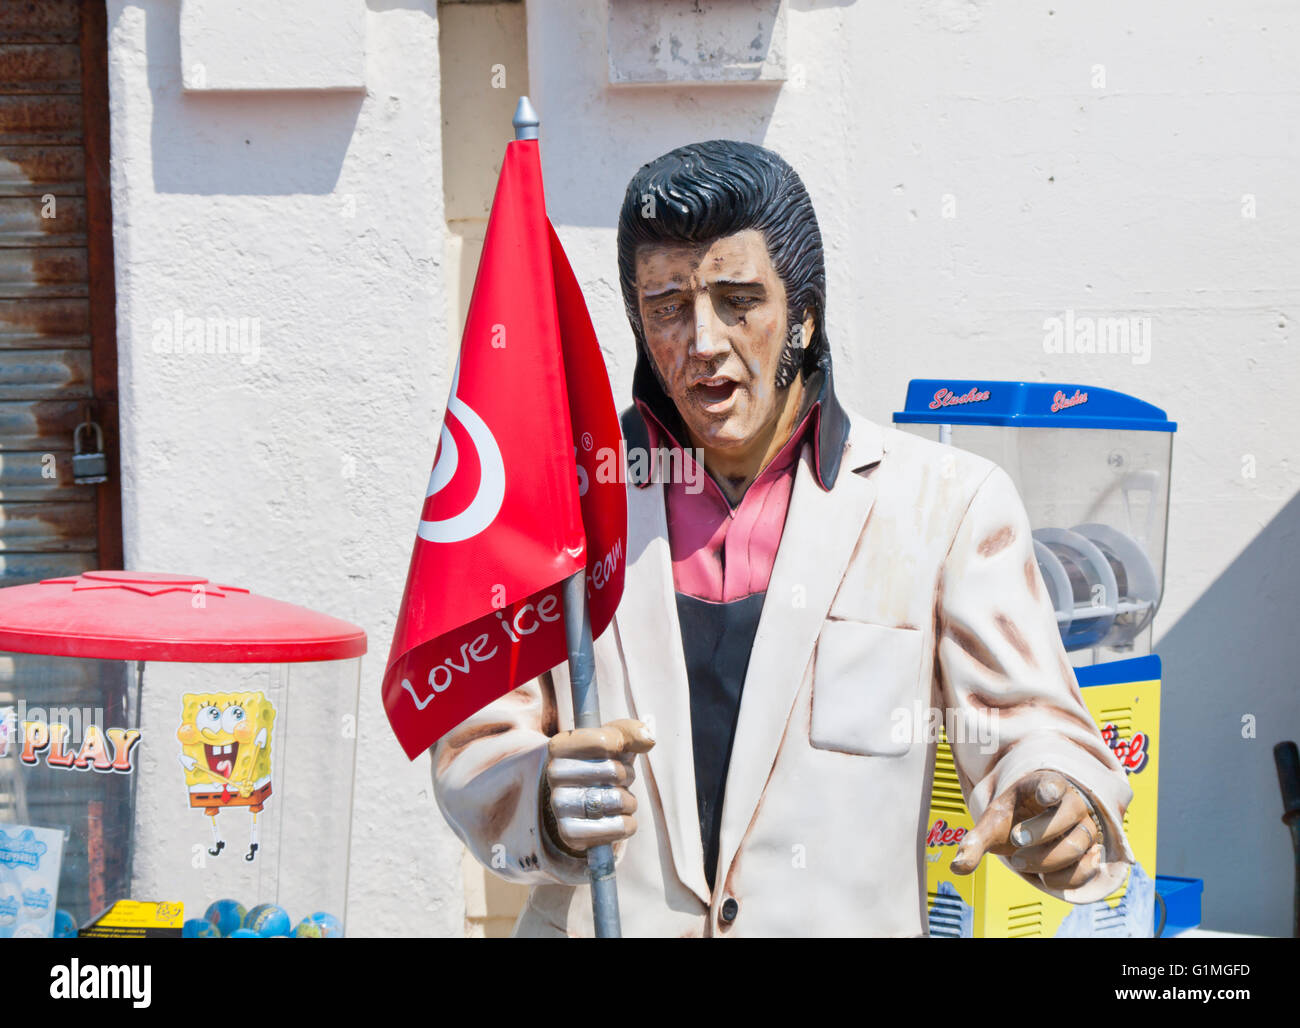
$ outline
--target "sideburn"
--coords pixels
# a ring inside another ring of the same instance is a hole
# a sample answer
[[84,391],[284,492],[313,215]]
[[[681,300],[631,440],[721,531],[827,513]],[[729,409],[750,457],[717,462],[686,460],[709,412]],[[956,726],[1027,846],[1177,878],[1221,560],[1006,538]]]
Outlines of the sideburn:
[[797,322],[790,325],[787,335],[787,341],[780,356],[775,377],[775,386],[778,390],[783,389],[792,384],[802,367],[805,359],[805,349],[800,345],[802,334],[802,324]]

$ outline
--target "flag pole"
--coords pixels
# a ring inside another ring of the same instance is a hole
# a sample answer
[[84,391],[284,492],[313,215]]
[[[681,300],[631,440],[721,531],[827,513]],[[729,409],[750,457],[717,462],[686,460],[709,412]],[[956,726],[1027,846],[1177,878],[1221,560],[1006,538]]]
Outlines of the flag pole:
[[[566,579],[563,594],[565,626],[575,723],[576,728],[600,727],[601,722],[599,710],[590,619],[586,596],[586,575],[584,567]],[[588,875],[591,885],[595,931],[598,938],[621,938],[621,930],[613,851],[610,843],[587,849]]]
[[[575,724],[575,728],[592,728],[601,726],[591,625],[586,589],[585,566],[564,580],[563,601],[566,642]],[[588,875],[591,886],[595,932],[598,938],[621,938],[621,928],[612,844],[605,844],[587,849]],[[516,140],[538,139],[539,118],[527,96],[521,96],[513,120]]]

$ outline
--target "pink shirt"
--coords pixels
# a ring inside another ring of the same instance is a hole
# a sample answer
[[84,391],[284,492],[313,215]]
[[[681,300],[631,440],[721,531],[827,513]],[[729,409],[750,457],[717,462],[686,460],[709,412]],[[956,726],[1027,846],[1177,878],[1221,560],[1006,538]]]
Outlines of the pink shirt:
[[[681,459],[689,464],[690,473],[678,477],[693,481],[698,492],[690,492],[685,481],[664,482],[664,493],[675,589],[679,592],[712,602],[729,602],[767,589],[781,537],[795,474],[811,419],[807,414],[785,445],[752,482],[734,509],[712,477],[686,454]],[[680,443],[652,416],[646,418],[652,448],[680,449]]]

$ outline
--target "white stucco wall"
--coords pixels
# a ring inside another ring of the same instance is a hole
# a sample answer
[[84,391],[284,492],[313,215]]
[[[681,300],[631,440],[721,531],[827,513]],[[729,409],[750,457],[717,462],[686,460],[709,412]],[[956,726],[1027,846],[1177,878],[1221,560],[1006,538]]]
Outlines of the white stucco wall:
[[[365,627],[372,647],[362,666],[349,928],[352,934],[461,934],[460,846],[443,825],[432,800],[427,761],[408,764],[391,735],[379,699],[379,686],[447,389],[446,317],[435,2],[372,0],[365,8],[365,92],[183,93],[178,8],[176,0],[109,1],[108,18],[126,557],[130,567],[195,573],[339,616]],[[257,319],[257,345],[228,354],[158,353],[156,319],[171,319],[178,309],[186,316]],[[140,825],[155,836],[194,832],[193,815],[181,806],[159,806]],[[146,694],[142,722],[156,731],[166,760],[178,713]],[[284,47],[313,47],[311,30],[285,37]]]
[[[1300,159],[1300,74],[1289,52],[1300,18],[1294,6],[1260,0],[1228,9],[1212,1],[1024,6],[965,0],[886,4],[795,0],[789,5],[786,85],[609,88],[604,0],[577,0],[569,5],[529,4],[529,60],[550,212],[586,292],[621,403],[631,387],[632,345],[618,290],[613,231],[624,187],[638,165],[681,143],[720,136],[776,148],[799,169],[816,203],[828,254],[828,322],[841,398],[878,421],[889,422],[913,376],[1076,381],[1128,392],[1164,408],[1177,423],[1165,601],[1155,623],[1165,674],[1158,871],[1206,879],[1204,924],[1221,930],[1289,934],[1292,863],[1271,754],[1273,742],[1300,736],[1300,699],[1294,683],[1300,644],[1288,614],[1296,609],[1298,490],[1292,402],[1300,386],[1293,322],[1299,291],[1300,215],[1293,186]],[[1151,357],[1044,353],[1044,319],[1067,311],[1094,317],[1147,316],[1152,322]],[[1245,715],[1254,717],[1255,737],[1242,738]]]
[[[1205,924],[1216,929],[1286,933],[1292,868],[1269,749],[1275,740],[1300,736],[1300,702],[1292,680],[1300,642],[1286,615],[1295,609],[1297,489],[1288,401],[1300,384],[1292,327],[1300,228],[1292,182],[1299,159],[1300,77],[1288,50],[1300,15],[1282,2],[1124,4],[1111,0],[1066,10],[938,0],[913,5],[797,0],[787,9],[783,84],[609,87],[605,0],[528,4],[531,95],[542,117],[542,149],[550,212],[584,287],[621,403],[629,393],[633,349],[618,290],[613,228],[626,181],[640,164],[685,141],[723,136],[757,141],[781,151],[804,175],[820,215],[830,270],[828,324],[843,399],[886,423],[912,377],[939,376],[1077,381],[1126,391],[1164,407],[1177,422],[1165,601],[1155,627],[1166,668],[1159,871],[1206,878]],[[126,549],[130,567],[199,573],[349,618],[370,632],[372,653],[364,660],[350,920],[356,934],[461,934],[460,848],[436,815],[424,761],[408,766],[390,735],[377,693],[457,341],[448,327],[439,138],[437,27],[433,0],[368,0],[365,94],[183,94],[175,1],[108,2]],[[1065,313],[1152,318],[1151,358],[1045,354],[1043,320]],[[260,319],[258,356],[155,353],[154,322],[174,314]],[[1255,717],[1255,738],[1242,738],[1242,715]]]

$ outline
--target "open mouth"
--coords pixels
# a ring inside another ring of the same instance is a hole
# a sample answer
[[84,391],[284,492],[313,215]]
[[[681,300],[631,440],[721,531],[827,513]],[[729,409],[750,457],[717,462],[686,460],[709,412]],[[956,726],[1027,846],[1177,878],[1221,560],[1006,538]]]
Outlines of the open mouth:
[[693,387],[696,394],[706,407],[724,404],[732,398],[738,388],[738,384],[731,380],[723,378],[713,378],[699,380]]
[[238,754],[239,743],[231,743],[221,746],[205,745],[205,752],[209,769],[227,778],[231,777],[234,764]]

